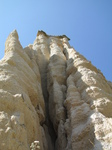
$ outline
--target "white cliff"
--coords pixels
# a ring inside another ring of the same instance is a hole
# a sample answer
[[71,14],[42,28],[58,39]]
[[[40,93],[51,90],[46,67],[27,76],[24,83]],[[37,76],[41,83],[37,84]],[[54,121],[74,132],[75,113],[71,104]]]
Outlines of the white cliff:
[[107,81],[101,72],[88,61],[73,48],[68,43],[69,38],[64,35],[62,36],[51,36],[42,31],[39,31],[33,44],[23,49],[19,41],[17,32],[15,29],[9,36],[6,41],[5,48],[5,56],[0,62],[0,150],[30,150],[31,144],[35,141],[39,141],[40,149],[43,150],[111,150],[112,148],[112,83]]

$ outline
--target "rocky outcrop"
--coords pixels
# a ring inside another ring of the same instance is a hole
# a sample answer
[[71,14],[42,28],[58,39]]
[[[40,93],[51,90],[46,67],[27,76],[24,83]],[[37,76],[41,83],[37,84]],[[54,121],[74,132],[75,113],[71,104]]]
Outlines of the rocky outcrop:
[[6,41],[5,48],[5,56],[0,62],[0,150],[30,150],[30,147],[34,141],[39,141],[39,146],[41,150],[111,150],[112,148],[112,84],[106,80],[102,73],[74,49],[68,43],[69,38],[65,35],[61,36],[55,36],[47,35],[44,31],[39,31],[33,44],[28,46],[23,49],[19,41],[17,32],[15,29],[9,36]]

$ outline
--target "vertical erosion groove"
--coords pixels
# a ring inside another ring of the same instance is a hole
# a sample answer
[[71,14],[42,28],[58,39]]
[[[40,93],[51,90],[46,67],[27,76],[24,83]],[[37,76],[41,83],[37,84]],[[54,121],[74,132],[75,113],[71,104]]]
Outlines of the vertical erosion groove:
[[[82,99],[81,91],[79,89],[83,85],[77,85],[77,83],[80,79],[81,80],[82,75],[78,72],[78,68],[75,64],[76,59],[75,59],[77,56],[77,54],[74,49],[70,47],[67,43],[64,43],[64,51],[66,56],[67,62],[67,67],[66,71],[67,75],[67,94],[66,99],[64,103],[66,108],[67,108],[67,113],[68,119],[66,119],[65,128],[65,129],[67,133],[67,138],[69,142],[67,144],[66,150],[78,149],[79,150],[83,149],[88,150],[93,148],[93,146],[91,143],[93,143],[94,143],[94,129],[92,123],[90,123],[90,119],[89,118],[91,114],[92,113],[88,104],[86,103],[85,103],[84,99]],[[78,62],[79,64],[80,60],[76,62],[77,64]],[[82,83],[82,81],[79,82]],[[90,144],[90,140],[91,142]]]
[[53,37],[50,40],[50,58],[48,68],[48,75],[47,73],[48,81],[48,85],[47,86],[49,94],[49,111],[50,119],[53,124],[54,129],[56,133],[57,137],[55,144],[55,149],[58,150],[65,150],[66,146],[66,134],[64,128],[64,123],[66,118],[66,114],[64,106],[65,95],[66,91],[66,59],[63,53],[63,48],[62,41],[57,38]]
[[52,150],[54,149],[55,145],[56,136],[57,136],[54,129],[52,122],[50,119],[49,112],[49,94],[47,88],[48,81],[47,79],[47,75],[49,60],[50,56],[49,39],[43,34],[42,33],[39,37],[38,35],[35,41],[34,40],[33,49],[35,49],[37,53],[36,59],[37,57],[37,63],[39,67],[41,78],[41,83],[43,95],[45,103],[45,121],[43,125],[42,125],[46,136],[47,144],[48,145],[47,149]]
[[66,97],[66,58],[63,52],[63,47],[62,40],[59,39],[54,37],[47,38],[45,35],[40,35],[42,36],[37,36],[37,37],[33,45],[33,50],[34,48],[37,52],[37,57],[36,55],[37,61],[37,63],[39,67],[41,78],[41,82],[43,94],[45,102],[46,110],[46,117],[45,122],[43,125],[44,131],[46,127],[47,128],[49,133],[45,133],[45,134],[49,134],[50,138],[50,142],[47,138],[48,146],[49,150],[54,150],[52,149],[59,150],[65,150],[67,142],[66,135],[64,127],[64,125],[66,118],[66,113],[64,105],[64,101]]

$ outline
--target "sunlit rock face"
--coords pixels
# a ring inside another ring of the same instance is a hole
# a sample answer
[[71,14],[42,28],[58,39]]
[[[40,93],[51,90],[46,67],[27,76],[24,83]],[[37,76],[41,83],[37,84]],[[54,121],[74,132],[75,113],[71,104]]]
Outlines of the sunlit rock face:
[[43,150],[112,150],[112,83],[107,81],[101,72],[95,67],[72,47],[69,44],[69,39],[66,35],[60,36],[55,36],[47,35],[44,31],[39,31],[33,44],[23,48],[19,41],[17,32],[15,29],[8,37],[5,44],[5,56],[0,62],[0,150],[30,150],[31,144],[35,141],[39,141],[40,149]]

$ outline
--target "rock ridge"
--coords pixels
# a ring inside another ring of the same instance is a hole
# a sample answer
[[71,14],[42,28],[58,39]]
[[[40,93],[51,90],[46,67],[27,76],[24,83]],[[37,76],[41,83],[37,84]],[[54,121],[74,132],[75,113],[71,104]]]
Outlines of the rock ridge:
[[55,37],[60,39],[65,38],[69,39],[68,40],[69,42],[70,38],[69,38],[65,35],[61,35],[55,36],[46,34],[43,30],[39,30],[37,34],[37,36],[41,35],[42,34],[47,37]]
[[8,37],[5,44],[5,56],[0,62],[0,150],[30,150],[30,145],[35,141],[39,141],[40,149],[43,150],[105,150],[112,150],[112,84],[106,80],[102,73],[83,56],[76,51],[73,47],[71,47],[68,41],[70,40],[66,35],[58,36],[47,35],[44,31],[38,31],[37,36],[33,44],[31,44],[24,48],[21,45],[17,31],[15,29]]

